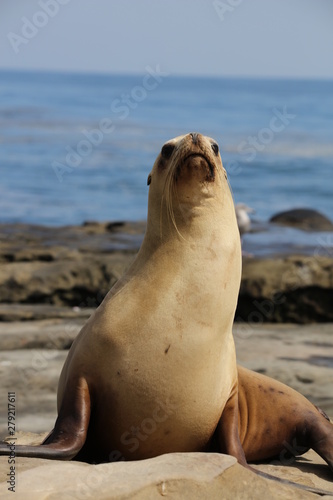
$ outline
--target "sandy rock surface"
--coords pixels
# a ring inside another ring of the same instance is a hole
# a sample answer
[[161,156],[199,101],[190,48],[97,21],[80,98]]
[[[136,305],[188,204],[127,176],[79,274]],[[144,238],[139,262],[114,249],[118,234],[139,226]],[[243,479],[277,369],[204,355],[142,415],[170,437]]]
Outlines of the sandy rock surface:
[[250,325],[238,323],[234,325],[234,334],[238,363],[248,368],[276,379],[294,388],[333,417],[333,323],[304,325],[288,324],[264,324],[251,327]]
[[[163,497],[182,499],[204,498],[209,499],[241,499],[252,500],[260,498],[281,499],[304,499],[319,498],[315,494],[272,480],[265,479],[239,465],[233,457],[219,454],[191,453],[173,453],[142,461],[91,465],[79,462],[65,462],[40,459],[16,458],[15,469],[15,476],[12,475],[12,485],[15,489],[15,498],[25,500],[84,499],[88,498],[109,499],[157,499]],[[286,479],[311,488],[317,488],[333,495],[333,484],[325,466],[315,454],[307,454],[303,459],[288,466],[277,464],[260,465],[255,468],[279,478]],[[8,463],[6,457],[0,457],[0,496],[4,499],[12,499],[13,492],[8,490]],[[22,435],[17,442],[26,444],[28,440],[35,445],[38,437]]]

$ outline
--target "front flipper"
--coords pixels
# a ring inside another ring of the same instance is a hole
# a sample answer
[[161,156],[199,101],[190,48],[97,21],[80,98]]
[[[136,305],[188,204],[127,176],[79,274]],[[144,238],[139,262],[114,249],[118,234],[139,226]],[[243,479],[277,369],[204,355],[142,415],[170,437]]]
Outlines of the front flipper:
[[[86,440],[91,410],[91,400],[88,385],[85,379],[83,378],[72,382],[70,386],[66,388],[64,396],[54,428],[41,445],[37,446],[31,446],[19,445],[15,446],[15,456],[26,457],[43,458],[57,460],[70,460],[76,456],[82,448]],[[9,455],[10,451],[9,446],[5,443],[0,443],[0,455]]]

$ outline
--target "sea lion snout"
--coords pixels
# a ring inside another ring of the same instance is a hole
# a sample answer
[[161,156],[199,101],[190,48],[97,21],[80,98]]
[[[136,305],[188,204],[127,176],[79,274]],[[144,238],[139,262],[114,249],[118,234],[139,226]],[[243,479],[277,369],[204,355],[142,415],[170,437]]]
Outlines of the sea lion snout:
[[204,182],[213,182],[215,179],[215,166],[209,160],[206,155],[200,152],[194,152],[187,155],[177,168],[175,179],[177,180],[182,175],[188,180],[191,176],[195,175],[199,181]]
[[196,133],[192,133],[188,134],[190,135],[194,144],[197,144],[200,134]]
[[[189,135],[191,138],[194,145],[196,145],[204,142],[205,138],[202,134],[198,133],[190,133]],[[212,139],[211,138],[210,145],[212,150],[215,156],[218,156],[219,154],[219,147],[217,143]]]
[[178,163],[175,176],[176,182],[180,177],[184,177],[187,179],[194,174],[202,182],[214,182],[215,178],[215,162],[216,158],[219,154],[219,149],[217,144],[215,141],[211,140],[199,133],[190,133],[183,137],[183,138],[178,145]]
[[184,203],[193,208],[203,204],[205,200],[218,196],[222,204],[226,203],[224,193],[229,190],[227,183],[227,175],[222,163],[218,143],[212,138],[197,132],[192,132],[170,139],[164,143],[157,157],[152,170],[148,176],[147,183],[150,187],[150,199],[166,201],[167,211],[171,209],[172,217],[175,216],[176,205],[184,207]]
[[[163,145],[161,151],[161,155],[164,160],[169,160],[176,149],[182,149],[185,143],[187,147],[191,147],[192,145],[197,146],[204,151],[207,147],[206,143],[208,138],[205,138],[202,134],[194,132],[196,133],[190,133],[180,138],[180,141],[176,142],[177,138],[167,142]],[[219,156],[219,147],[217,143],[212,138],[210,141],[210,148],[213,152],[215,156]]]
[[[173,139],[173,141],[169,141],[163,145],[161,151],[161,155],[164,160],[169,160],[171,157],[176,148],[176,144]],[[198,145],[199,141],[204,137],[201,134],[197,133],[190,133],[183,137],[181,142],[178,147],[181,147],[181,143],[185,141],[185,142],[189,142],[195,144],[193,145]]]

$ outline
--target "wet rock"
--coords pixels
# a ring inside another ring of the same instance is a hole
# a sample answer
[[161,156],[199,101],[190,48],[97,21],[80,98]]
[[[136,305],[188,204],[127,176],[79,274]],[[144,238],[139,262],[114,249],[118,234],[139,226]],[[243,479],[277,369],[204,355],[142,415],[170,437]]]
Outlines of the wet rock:
[[271,217],[270,222],[286,226],[297,228],[304,230],[311,231],[333,231],[333,224],[326,216],[315,210],[311,209],[303,208],[299,208],[281,212]]

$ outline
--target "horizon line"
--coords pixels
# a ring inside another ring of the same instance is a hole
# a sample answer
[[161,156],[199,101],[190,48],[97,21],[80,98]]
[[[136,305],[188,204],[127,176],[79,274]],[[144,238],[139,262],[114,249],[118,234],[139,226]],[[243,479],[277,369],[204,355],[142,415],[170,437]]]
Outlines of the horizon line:
[[[193,73],[182,73],[176,72],[174,73],[169,73],[167,78],[187,78],[210,79],[225,79],[270,80],[292,80],[299,81],[303,80],[312,81],[325,81],[329,82],[333,81],[333,76],[313,75],[269,75],[259,74],[255,75],[241,74],[225,74],[207,73],[203,74]],[[51,73],[77,75],[116,76],[142,76],[143,72],[133,71],[110,71],[81,69],[51,68],[42,68],[38,67],[32,68],[17,68],[2,66],[0,66],[0,72],[47,73]]]

